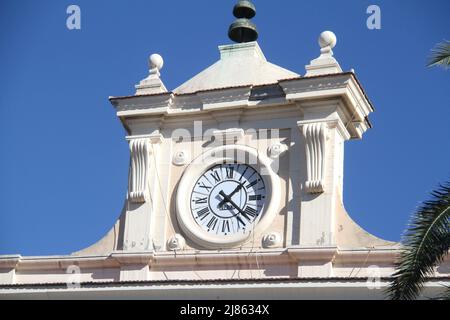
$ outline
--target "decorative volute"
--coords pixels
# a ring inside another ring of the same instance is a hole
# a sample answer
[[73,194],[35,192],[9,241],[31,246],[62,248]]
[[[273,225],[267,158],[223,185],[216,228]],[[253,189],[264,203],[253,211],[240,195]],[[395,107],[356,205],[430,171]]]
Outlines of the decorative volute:
[[304,187],[306,192],[311,193],[320,193],[324,192],[325,167],[326,151],[326,137],[328,128],[325,122],[310,123],[300,124],[300,129],[305,140],[305,152],[306,156],[307,180]]

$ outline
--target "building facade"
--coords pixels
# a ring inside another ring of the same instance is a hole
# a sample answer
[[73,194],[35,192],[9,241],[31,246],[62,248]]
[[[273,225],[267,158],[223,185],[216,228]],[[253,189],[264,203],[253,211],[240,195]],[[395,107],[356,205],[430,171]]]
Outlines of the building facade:
[[[126,131],[130,149],[130,162],[128,191],[120,217],[106,236],[90,247],[66,256],[24,257],[18,255],[0,256],[0,298],[139,298],[162,299],[384,299],[383,290],[390,280],[401,245],[380,239],[366,232],[351,219],[343,204],[344,149],[347,140],[360,140],[371,127],[369,116],[374,109],[355,73],[343,71],[333,55],[337,37],[327,30],[320,35],[318,57],[309,63],[303,76],[270,63],[256,41],[257,33],[251,21],[253,8],[235,7],[237,22],[230,27],[230,38],[239,43],[219,46],[219,60],[174,90],[165,88],[160,72],[163,66],[163,58],[155,53],[149,59],[149,76],[138,84],[135,95],[109,98]],[[436,296],[449,282],[449,261],[445,260],[425,287],[424,296]]]

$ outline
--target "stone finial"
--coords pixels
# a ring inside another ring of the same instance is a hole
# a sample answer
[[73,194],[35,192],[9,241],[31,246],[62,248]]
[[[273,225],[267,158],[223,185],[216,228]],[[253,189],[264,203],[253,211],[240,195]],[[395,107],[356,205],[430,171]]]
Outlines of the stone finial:
[[333,32],[329,31],[325,31],[320,34],[318,41],[319,45],[321,49],[320,51],[321,53],[319,57],[313,60],[312,60],[310,64],[306,66],[306,76],[313,76],[318,75],[338,73],[343,72],[339,64],[333,56],[333,52],[332,50],[335,46],[337,42],[336,36]]
[[149,76],[141,81],[136,87],[136,95],[154,94],[167,92],[167,90],[160,78],[160,71],[164,65],[164,61],[161,55],[154,53],[149,58]]
[[153,72],[158,72],[159,74],[159,70],[161,70],[164,64],[164,61],[161,55],[160,55],[156,53],[150,56],[149,59],[150,74]]
[[320,34],[319,39],[318,41],[321,48],[321,53],[326,53],[330,52],[332,56],[332,53],[331,49],[335,47],[337,40],[336,36],[333,32],[329,31],[325,31]]

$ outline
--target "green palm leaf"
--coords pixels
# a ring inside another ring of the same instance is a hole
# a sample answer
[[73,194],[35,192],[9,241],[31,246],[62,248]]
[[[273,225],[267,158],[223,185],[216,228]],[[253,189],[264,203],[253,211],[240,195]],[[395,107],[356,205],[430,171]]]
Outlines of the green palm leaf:
[[442,66],[446,68],[450,67],[450,41],[444,41],[444,42],[437,44],[434,49],[431,50],[432,53],[428,63],[428,66],[438,66],[436,65]]
[[405,234],[402,242],[404,246],[391,283],[387,291],[391,299],[415,299],[419,294],[428,275],[432,273],[434,267],[440,263],[448,253],[450,242],[450,183],[448,182],[437,190],[432,192],[432,199],[423,203],[422,205],[413,216],[408,229]]

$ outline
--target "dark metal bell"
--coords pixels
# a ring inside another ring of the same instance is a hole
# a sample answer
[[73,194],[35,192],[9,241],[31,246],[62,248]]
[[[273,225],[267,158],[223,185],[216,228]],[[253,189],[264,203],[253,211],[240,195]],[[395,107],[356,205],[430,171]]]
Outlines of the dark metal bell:
[[256,41],[258,37],[258,32],[256,26],[249,19],[253,18],[256,14],[256,9],[254,5],[250,1],[244,0],[240,0],[234,7],[233,12],[234,16],[238,19],[231,24],[229,28],[228,35],[231,40],[238,43],[242,43]]
[[237,18],[245,18],[249,19],[253,18],[256,14],[256,10],[255,6],[249,1],[243,0],[237,3],[234,7],[233,11],[233,15]]
[[238,43],[242,43],[247,42],[256,41],[258,37],[258,32],[256,26],[250,21],[244,18],[240,18],[230,25],[228,35],[230,39]]

